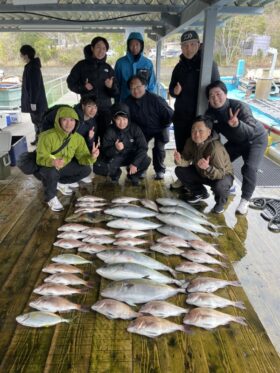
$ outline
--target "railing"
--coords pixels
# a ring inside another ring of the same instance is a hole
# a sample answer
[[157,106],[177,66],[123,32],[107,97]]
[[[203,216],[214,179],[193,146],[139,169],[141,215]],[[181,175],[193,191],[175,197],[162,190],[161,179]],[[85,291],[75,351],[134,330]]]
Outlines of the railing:
[[53,80],[47,81],[45,84],[45,88],[48,104],[49,107],[53,106],[58,100],[68,92],[69,92],[66,81],[67,75],[64,75],[60,77]]

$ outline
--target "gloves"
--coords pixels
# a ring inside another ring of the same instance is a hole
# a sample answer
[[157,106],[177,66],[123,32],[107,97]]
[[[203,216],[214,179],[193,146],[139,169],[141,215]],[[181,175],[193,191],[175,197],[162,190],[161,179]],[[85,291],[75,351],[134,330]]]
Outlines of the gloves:
[[32,111],[36,111],[36,104],[31,104],[31,109]]

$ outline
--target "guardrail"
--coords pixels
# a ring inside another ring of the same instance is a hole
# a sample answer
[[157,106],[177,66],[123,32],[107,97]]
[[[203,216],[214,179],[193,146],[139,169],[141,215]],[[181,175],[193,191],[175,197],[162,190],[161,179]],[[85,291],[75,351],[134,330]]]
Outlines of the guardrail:
[[45,83],[45,89],[48,103],[48,107],[50,107],[54,105],[59,99],[67,93],[69,92],[66,81],[66,79],[68,75],[64,75],[60,77],[46,82]]

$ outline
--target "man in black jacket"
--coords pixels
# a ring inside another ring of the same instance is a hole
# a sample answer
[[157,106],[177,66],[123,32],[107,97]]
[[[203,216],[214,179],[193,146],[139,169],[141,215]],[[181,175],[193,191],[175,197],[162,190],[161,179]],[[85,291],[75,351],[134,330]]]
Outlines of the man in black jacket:
[[140,174],[146,171],[150,164],[151,160],[147,155],[148,147],[143,133],[139,127],[130,121],[129,114],[129,107],[125,104],[122,103],[113,105],[111,109],[113,121],[113,123],[107,130],[104,136],[102,144],[102,155],[95,164],[93,170],[97,175],[110,176],[113,183],[118,181],[121,175],[121,171],[120,167],[125,166],[127,167],[128,177],[136,187],[139,183],[139,178]]
[[155,179],[159,180],[164,178],[165,168],[164,162],[165,156],[165,145],[169,140],[169,127],[171,123],[173,115],[173,111],[162,97],[159,96],[146,90],[146,80],[141,76],[135,75],[128,80],[128,84],[131,94],[126,100],[126,104],[129,105],[131,120],[135,123],[142,129],[147,142],[154,138],[154,147],[152,151],[153,157],[153,165],[155,172]]

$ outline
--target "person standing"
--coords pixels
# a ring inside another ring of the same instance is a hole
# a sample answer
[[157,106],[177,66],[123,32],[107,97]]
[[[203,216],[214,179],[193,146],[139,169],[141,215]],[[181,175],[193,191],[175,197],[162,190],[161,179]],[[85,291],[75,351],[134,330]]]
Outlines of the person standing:
[[264,155],[268,142],[267,133],[263,125],[253,117],[250,107],[246,104],[240,101],[227,98],[227,86],[221,81],[217,81],[210,84],[206,87],[206,94],[209,101],[209,107],[205,114],[211,117],[214,123],[213,129],[218,133],[221,133],[227,140],[225,147],[230,157],[231,162],[241,157],[244,162],[241,171],[243,177],[241,191],[241,199],[236,211],[237,214],[245,215],[248,211],[249,201],[252,196],[256,186],[257,180],[257,172]]
[[118,59],[115,66],[116,77],[119,83],[120,88],[120,92],[118,100],[123,103],[130,93],[127,84],[128,80],[134,75],[138,75],[142,77],[146,80],[147,84],[146,90],[150,92],[154,92],[156,88],[156,79],[155,75],[152,61],[143,55],[144,45],[144,40],[142,34],[138,32],[133,32],[129,34],[127,41],[127,51],[126,55]]
[[38,136],[42,130],[41,126],[43,114],[47,109],[48,107],[47,101],[41,69],[41,62],[39,58],[35,57],[36,53],[35,49],[29,45],[23,45],[20,49],[20,55],[24,62],[26,63],[24,68],[22,80],[21,105],[21,111],[24,113],[30,113],[31,120],[34,125],[35,133],[35,139],[31,143],[31,145],[36,145],[38,141]]
[[106,61],[106,54],[109,49],[109,44],[107,40],[100,36],[96,36],[91,42],[91,54],[86,53],[86,58],[78,62],[72,69],[67,79],[68,88],[74,92],[81,95],[81,97],[88,95],[95,95],[98,101],[98,113],[97,124],[98,136],[102,139],[105,132],[111,121],[110,108],[112,104],[112,98],[116,98],[119,92],[117,81],[115,78],[115,74],[114,70]]
[[128,80],[128,84],[131,94],[125,101],[130,110],[131,121],[138,125],[141,128],[148,144],[151,139],[154,139],[154,146],[152,151],[153,157],[153,165],[155,172],[155,179],[160,180],[164,178],[165,168],[164,162],[166,153],[165,152],[165,145],[169,140],[169,127],[172,121],[173,111],[162,97],[159,96],[146,90],[146,81],[142,76],[135,75]]

